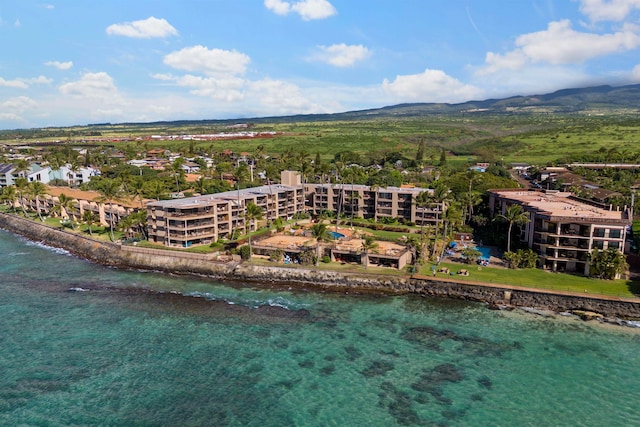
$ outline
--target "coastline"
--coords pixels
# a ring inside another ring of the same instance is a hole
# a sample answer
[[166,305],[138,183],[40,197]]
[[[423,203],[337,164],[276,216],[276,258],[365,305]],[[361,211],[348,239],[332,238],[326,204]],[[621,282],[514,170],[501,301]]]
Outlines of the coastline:
[[532,312],[571,313],[585,320],[596,319],[609,323],[625,324],[622,319],[635,320],[640,318],[640,301],[616,297],[597,296],[477,282],[459,282],[454,279],[436,278],[424,276],[399,277],[360,273],[349,273],[327,270],[317,270],[310,268],[291,268],[280,266],[259,266],[234,260],[223,262],[215,260],[210,256],[165,250],[153,250],[131,247],[109,242],[102,242],[77,234],[58,229],[7,213],[0,213],[0,228],[34,241],[39,241],[51,246],[64,249],[76,256],[106,266],[168,272],[178,274],[203,276],[226,281],[260,283],[278,286],[294,286],[312,290],[389,294],[393,295],[413,293],[418,295],[451,298],[484,302],[491,308],[499,309],[522,308]]

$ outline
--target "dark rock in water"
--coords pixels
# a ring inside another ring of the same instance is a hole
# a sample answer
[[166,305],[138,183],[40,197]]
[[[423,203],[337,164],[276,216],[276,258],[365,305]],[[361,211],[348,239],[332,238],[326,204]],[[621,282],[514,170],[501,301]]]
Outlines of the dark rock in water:
[[264,305],[255,309],[257,313],[268,316],[273,317],[286,318],[297,319],[306,318],[310,316],[310,312],[306,309],[294,310],[289,310],[285,308],[274,306]]
[[345,351],[347,355],[347,360],[352,361],[353,361],[359,358],[363,355],[362,351],[361,351],[354,346],[353,345],[349,345],[345,347]]
[[410,386],[415,390],[421,392],[428,392],[437,399],[440,403],[451,404],[445,402],[446,398],[442,398],[442,386],[447,383],[456,383],[461,381],[465,378],[455,365],[449,363],[445,363],[437,366],[433,369],[422,374],[418,380]]
[[380,387],[382,391],[379,395],[380,397],[379,406],[385,407],[394,418],[399,425],[422,425],[422,421],[415,410],[413,409],[411,399],[408,393],[399,390],[390,382],[383,382]]
[[326,355],[324,358],[324,360],[329,361],[335,361],[337,357],[334,355]]
[[336,369],[334,365],[328,365],[320,369],[320,374],[325,376],[330,375],[334,372],[335,372]]
[[307,359],[298,363],[299,366],[303,368],[312,368],[315,366],[315,362],[313,360]]
[[475,393],[470,395],[470,399],[473,401],[481,401],[483,400],[483,396],[482,395],[478,393]]
[[487,389],[491,389],[492,387],[492,382],[490,378],[486,376],[481,376],[477,381],[479,385]]
[[394,365],[390,361],[379,360],[378,361],[374,361],[366,368],[362,372],[363,375],[368,378],[384,375],[389,371],[394,369]]

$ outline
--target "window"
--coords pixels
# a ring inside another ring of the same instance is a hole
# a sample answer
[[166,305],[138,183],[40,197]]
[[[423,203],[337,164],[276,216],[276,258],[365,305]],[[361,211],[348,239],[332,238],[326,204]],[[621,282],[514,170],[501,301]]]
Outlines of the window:
[[617,229],[613,229],[609,231],[609,236],[610,238],[614,238],[616,239],[621,237],[621,230]]

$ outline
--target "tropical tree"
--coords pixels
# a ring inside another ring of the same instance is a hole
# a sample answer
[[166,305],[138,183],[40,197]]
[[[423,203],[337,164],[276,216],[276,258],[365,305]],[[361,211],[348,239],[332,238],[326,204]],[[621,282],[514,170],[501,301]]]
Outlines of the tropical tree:
[[4,201],[6,204],[10,205],[14,213],[16,213],[16,202],[18,198],[18,194],[17,194],[15,186],[11,185],[13,186],[8,186],[4,188],[1,195],[0,194],[0,199]]
[[115,241],[114,230],[114,220],[113,203],[121,200],[121,186],[117,179],[106,179],[102,181],[102,184],[98,190],[101,195],[97,200],[101,203],[109,203],[110,215],[109,214],[110,232],[110,237],[111,241]]
[[144,186],[144,190],[146,194],[159,201],[164,195],[167,191],[167,187],[163,181],[159,179],[153,179],[153,180],[145,182]]
[[377,252],[379,245],[375,240],[374,236],[370,235],[364,235],[361,246],[361,249],[364,256],[364,262],[365,268],[368,268],[369,262],[369,252]]
[[91,237],[92,235],[92,226],[98,223],[99,223],[99,219],[98,215],[94,212],[90,210],[85,210],[82,217],[82,221],[86,223],[88,227],[88,231],[90,235]]
[[318,266],[321,255],[320,249],[322,241],[325,241],[329,239],[327,225],[323,223],[317,223],[313,224],[310,230],[313,236],[316,241],[316,256],[315,265]]
[[42,182],[38,181],[34,181],[30,183],[30,187],[29,191],[31,195],[35,198],[36,202],[36,208],[40,221],[44,221],[41,213],[40,206],[40,197],[47,194],[47,188]]
[[29,184],[27,179],[23,177],[20,177],[15,180],[14,186],[15,184],[16,191],[18,196],[18,200],[23,213],[26,216],[25,204],[24,197],[27,193],[29,188]]
[[625,273],[629,266],[626,261],[625,257],[617,248],[610,248],[601,251],[596,248],[590,253],[590,276],[598,277],[604,279],[614,279]]
[[259,206],[252,202],[249,202],[245,208],[245,214],[244,212],[245,219],[249,226],[248,234],[249,254],[249,261],[252,262],[252,256],[251,233],[251,224],[257,221],[262,219],[264,213],[262,207]]
[[522,206],[518,204],[513,204],[508,206],[504,214],[498,214],[496,217],[497,220],[508,223],[507,242],[507,252],[511,252],[511,239],[512,229],[514,224],[521,225],[528,223],[530,220],[527,215],[523,210]]
[[131,179],[129,184],[128,191],[133,195],[138,198],[140,205],[141,210],[144,208],[143,203],[143,194],[145,190],[145,186],[147,182],[140,176]]
[[475,264],[482,254],[479,250],[474,247],[468,246],[463,249],[461,253],[465,260],[467,264]]
[[71,213],[73,209],[76,201],[73,197],[67,196],[62,192],[58,197],[58,203],[50,210],[54,213],[59,212],[61,217],[64,219],[69,220],[72,229],[74,229],[74,219]]

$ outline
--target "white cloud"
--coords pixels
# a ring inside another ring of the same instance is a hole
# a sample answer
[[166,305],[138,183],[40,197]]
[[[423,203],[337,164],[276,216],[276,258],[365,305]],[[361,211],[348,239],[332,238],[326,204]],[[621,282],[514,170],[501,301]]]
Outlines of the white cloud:
[[37,102],[28,97],[24,96],[18,96],[20,97],[11,98],[2,103],[1,106],[4,109],[12,110],[12,111],[21,113],[27,110],[35,108],[38,105]]
[[581,63],[588,60],[613,53],[632,50],[640,46],[640,35],[637,27],[630,25],[626,25],[617,33],[601,34],[578,32],[572,29],[569,20],[563,20],[549,23],[547,30],[521,35],[516,40],[516,49],[505,54],[500,54],[488,52],[486,56],[486,66],[479,70],[478,74],[489,74],[502,69],[518,70],[528,63],[544,62],[556,65]]
[[401,102],[450,102],[448,103],[460,102],[480,97],[484,94],[480,88],[471,85],[467,85],[439,70],[426,69],[424,73],[411,75],[398,75],[392,83],[385,78],[382,85],[385,92]]
[[265,0],[264,3],[265,7],[270,10],[279,15],[286,15],[292,12],[298,13],[304,21],[319,19],[324,19],[336,14],[337,12],[334,6],[328,0],[303,0],[295,2],[291,2],[280,0]]
[[21,27],[21,23],[19,19],[16,19],[14,22],[13,26],[16,28],[17,28]]
[[164,19],[159,19],[152,16],[144,20],[140,20],[136,21],[110,25],[106,30],[108,35],[116,35],[135,38],[163,38],[177,35],[179,32]]
[[51,10],[55,8],[55,6],[51,4],[42,4],[41,7],[43,7],[43,8]]
[[26,82],[36,84],[48,84],[52,83],[53,80],[42,75],[35,78],[33,78],[25,80]]
[[190,93],[200,96],[203,96],[222,101],[229,102],[234,102],[243,99],[243,90],[244,80],[239,78],[231,77],[221,78],[205,77],[189,75],[179,77],[175,78],[175,82],[180,86],[190,88]]
[[347,45],[343,43],[329,46],[318,46],[320,52],[311,58],[317,60],[339,67],[348,67],[352,66],[357,62],[362,60],[370,56],[370,52],[367,47],[360,45]]
[[247,66],[250,62],[249,56],[240,52],[217,49],[209,49],[203,46],[199,45],[198,46],[188,47],[181,50],[170,53],[164,57],[164,63],[176,69],[194,72],[200,72],[210,76],[218,76],[244,74]]
[[605,21],[624,21],[630,13],[636,9],[640,9],[640,0],[580,0],[580,11],[588,17],[592,22]]
[[112,100],[118,97],[118,91],[112,78],[106,72],[99,72],[95,73],[84,73],[79,80],[60,85],[59,90],[63,95],[75,96],[85,98],[90,98],[107,99]]
[[0,77],[0,87],[7,87],[24,89],[28,88],[28,86],[23,80],[19,79],[9,80],[5,80],[4,78]]
[[632,77],[633,81],[638,82],[640,82],[640,64],[634,67],[632,71]]
[[303,94],[301,89],[297,85],[279,80],[267,79],[250,82],[247,86],[247,98],[256,101],[259,110],[258,114],[277,115],[290,114],[294,113],[299,114],[306,114],[328,112],[324,108],[312,102]]
[[73,62],[71,61],[62,62],[60,61],[49,61],[44,63],[44,65],[49,66],[56,68],[60,70],[67,70],[73,67]]

